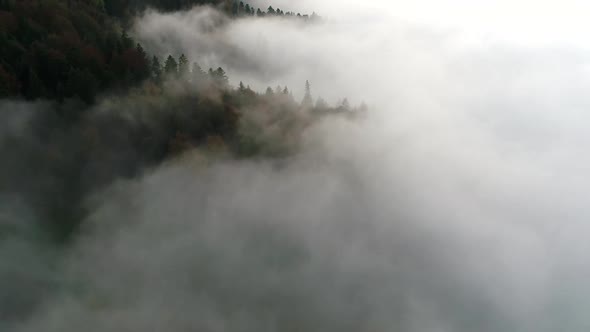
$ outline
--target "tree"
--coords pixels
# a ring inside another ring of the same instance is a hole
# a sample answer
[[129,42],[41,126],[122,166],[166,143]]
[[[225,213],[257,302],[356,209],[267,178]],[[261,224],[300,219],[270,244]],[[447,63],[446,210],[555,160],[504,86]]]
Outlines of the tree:
[[164,70],[167,75],[172,75],[176,76],[178,73],[178,65],[175,59],[170,55],[169,55],[166,61],[164,66]]
[[220,67],[219,67],[214,71],[212,71],[212,76],[216,84],[221,87],[228,85],[229,81],[229,80],[224,70]]
[[93,0],[96,7],[98,9],[101,11],[104,11],[105,9],[105,5],[103,0]]
[[200,67],[197,62],[193,62],[191,75],[192,73],[192,83],[196,85],[200,84],[206,81],[207,76],[205,72]]
[[267,13],[270,15],[276,15],[276,13],[275,9],[271,6],[269,6],[267,10]]
[[151,68],[147,54],[144,50],[140,43],[136,43],[136,54],[138,58],[136,65],[136,77],[137,81],[141,81],[150,77],[151,73]]
[[66,84],[66,90],[68,96],[77,96],[82,100],[87,103],[93,103],[97,92],[98,87],[98,83],[93,75],[86,69],[72,69],[69,74],[68,80]]
[[238,16],[239,11],[238,10],[238,4],[237,0],[234,0],[232,4],[232,15],[234,16]]
[[139,42],[138,44],[137,42],[136,46],[136,50],[139,55],[142,59],[146,60],[147,63],[147,54]]
[[133,39],[128,35],[126,30],[123,30],[121,34],[121,42],[123,49],[125,49],[132,48],[134,43]]
[[274,95],[274,93],[271,87],[267,87],[265,94],[268,98],[269,97]]
[[28,72],[28,77],[25,85],[25,89],[24,93],[26,98],[33,100],[44,96],[45,92],[45,88],[42,82],[37,75],[37,74],[33,68],[29,67]]
[[151,75],[154,80],[154,81],[159,82],[161,79],[162,71],[162,67],[160,61],[158,57],[154,55],[152,59],[151,70]]
[[350,104],[347,98],[344,98],[342,102],[342,105],[341,106],[344,111],[349,111],[350,109]]
[[0,97],[5,97],[10,96],[17,93],[19,86],[18,82],[14,75],[5,70],[1,64],[0,66]]
[[265,16],[264,15],[264,14],[260,9],[259,7],[256,12],[256,16],[261,17]]
[[316,110],[326,110],[328,108],[328,104],[323,98],[319,97],[316,102],[316,104],[315,106]]
[[239,84],[239,91],[243,93],[246,89],[242,81],[240,81]]
[[305,94],[303,99],[301,105],[303,108],[311,108],[313,104],[313,99],[311,93],[311,86],[309,82],[310,81],[306,81],[305,88]]
[[182,79],[186,79],[188,78],[189,70],[189,62],[187,58],[183,53],[179,58],[178,63],[178,76]]

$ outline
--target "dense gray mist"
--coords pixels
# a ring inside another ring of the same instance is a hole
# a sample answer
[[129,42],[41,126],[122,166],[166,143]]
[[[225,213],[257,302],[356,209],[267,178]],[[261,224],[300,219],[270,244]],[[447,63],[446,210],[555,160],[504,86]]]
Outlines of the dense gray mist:
[[[550,44],[534,47],[510,40],[467,37],[460,28],[446,29],[421,23],[408,23],[390,16],[385,2],[375,1],[374,6],[318,1],[318,12],[327,19],[312,26],[290,21],[246,19],[231,23],[210,9],[163,15],[151,12],[136,21],[134,33],[147,49],[176,50],[206,67],[223,66],[236,86],[240,79],[258,89],[285,83],[301,98],[305,79],[312,81],[312,93],[335,102],[347,96],[354,104],[365,100],[372,108],[367,118],[357,121],[329,118],[306,130],[301,151],[287,161],[205,161],[195,152],[148,171],[139,179],[123,180],[86,196],[85,205],[90,212],[81,236],[71,250],[55,259],[41,260],[36,252],[53,255],[24,240],[2,253],[33,256],[30,269],[48,277],[19,287],[20,278],[1,278],[2,289],[38,289],[45,300],[32,313],[9,327],[15,331],[321,331],[464,332],[479,331],[587,331],[589,325],[588,240],[590,209],[587,205],[590,161],[585,152],[590,139],[586,110],[590,104],[585,90],[590,86],[587,52],[579,47]],[[10,219],[19,203],[7,201],[9,208],[0,203],[0,223]],[[5,130],[18,131],[20,120],[11,120]],[[55,283],[58,290],[47,296],[48,283]],[[28,219],[23,206],[16,218]],[[311,11],[309,1],[301,11]]]

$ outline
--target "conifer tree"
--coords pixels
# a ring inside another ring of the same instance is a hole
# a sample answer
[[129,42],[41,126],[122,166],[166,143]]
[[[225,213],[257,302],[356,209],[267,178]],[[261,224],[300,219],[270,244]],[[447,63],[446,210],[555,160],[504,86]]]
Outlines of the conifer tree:
[[179,58],[178,63],[178,76],[182,79],[186,79],[188,78],[189,70],[189,62],[187,58],[183,53]]
[[169,55],[165,63],[164,68],[166,74],[169,75],[177,75],[178,73],[178,65],[175,59],[170,55]]
[[219,67],[215,70],[214,74],[216,83],[221,84],[219,85],[224,86],[228,84],[229,82],[229,80],[224,70],[220,67]]
[[162,71],[162,67],[160,61],[158,57],[154,55],[152,58],[151,71],[152,78],[158,83],[161,79]]
[[313,104],[313,99],[311,95],[311,86],[309,82],[310,81],[306,81],[305,88],[305,94],[301,104],[302,107],[307,108],[311,108]]
[[123,30],[121,34],[121,43],[123,47],[123,49],[128,49],[133,47],[134,42],[132,38],[128,35],[126,30]]
[[192,74],[192,78],[191,80],[193,84],[200,84],[206,81],[207,75],[201,68],[198,64],[197,62],[193,62],[191,76]]

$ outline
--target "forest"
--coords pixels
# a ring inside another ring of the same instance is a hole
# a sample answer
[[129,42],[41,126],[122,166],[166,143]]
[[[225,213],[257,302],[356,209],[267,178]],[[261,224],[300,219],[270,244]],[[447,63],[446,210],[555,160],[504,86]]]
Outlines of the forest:
[[168,55],[164,58],[149,53],[126,30],[128,16],[149,6],[159,10],[172,11],[205,4],[217,6],[236,19],[243,15],[284,16],[311,20],[310,16],[290,13],[270,7],[264,12],[241,2],[213,1],[30,0],[24,1],[0,0],[0,95],[16,109],[19,101],[36,101],[40,111],[35,112],[29,125],[31,138],[27,140],[9,137],[1,142],[0,151],[8,162],[0,179],[4,192],[18,193],[27,199],[39,215],[47,216],[42,227],[57,241],[65,241],[73,235],[85,215],[84,202],[87,195],[121,178],[133,178],[146,169],[191,149],[199,149],[234,158],[283,158],[296,151],[299,135],[315,118],[331,114],[344,114],[352,116],[366,112],[366,106],[352,107],[345,98],[339,106],[331,107],[320,97],[313,99],[310,81],[305,83],[305,94],[302,100],[296,100],[288,87],[269,87],[263,92],[257,92],[241,81],[234,88],[222,67],[204,69],[183,54]]
[[[196,5],[212,6],[230,20],[300,20],[305,24],[317,22],[319,16],[294,13],[271,7],[264,11],[239,1],[155,1],[99,0],[0,0],[0,132],[0,203],[11,211],[0,213],[0,245],[11,245],[12,240],[43,248],[45,253],[63,253],[84,243],[83,236],[93,213],[92,200],[96,195],[122,182],[141,178],[155,169],[187,159],[199,161],[205,169],[209,163],[270,161],[280,168],[299,152],[304,131],[322,119],[333,116],[349,119],[361,116],[368,110],[365,104],[354,108],[346,99],[332,107],[321,97],[314,97],[312,82],[302,81],[303,96],[297,99],[288,86],[267,87],[264,91],[254,91],[247,82],[233,82],[223,67],[202,68],[197,61],[184,54],[155,54],[141,45],[131,34],[133,17],[148,9],[166,12],[186,9]],[[0,330],[13,327],[39,307],[45,298],[45,291],[37,292],[35,287],[56,288],[51,278],[31,273],[16,292],[0,290]],[[0,276],[9,283],[20,279],[12,268],[0,263]],[[55,258],[32,257],[42,265],[57,264]],[[61,290],[70,288],[60,281]]]
[[[243,2],[179,1],[121,1],[117,0],[97,1],[85,0],[51,1],[29,0],[25,1],[1,0],[0,5],[0,97],[22,97],[28,100],[41,98],[62,101],[66,98],[76,97],[91,104],[98,93],[124,90],[149,78],[159,81],[162,69],[169,74],[173,69],[171,61],[149,56],[140,44],[136,43],[126,30],[131,16],[148,7],[160,10],[180,10],[192,5],[215,4],[226,11],[228,15],[238,18],[245,15],[254,15],[254,9]],[[258,15],[291,16],[295,14],[271,7],[265,13],[257,9]],[[181,74],[190,69],[178,58]],[[296,15],[304,19],[317,19],[317,15]]]
[[588,254],[590,161],[587,157],[590,66],[587,38],[589,1],[503,1],[429,0],[405,1],[285,0],[0,0],[0,332],[588,332],[590,258]]

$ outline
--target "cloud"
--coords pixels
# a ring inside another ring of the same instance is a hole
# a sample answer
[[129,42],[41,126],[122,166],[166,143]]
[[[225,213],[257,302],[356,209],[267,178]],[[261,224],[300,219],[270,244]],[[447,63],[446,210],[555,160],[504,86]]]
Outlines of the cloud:
[[464,30],[474,19],[451,29],[419,20],[410,23],[392,19],[395,6],[376,1],[364,7],[348,2],[314,1],[326,21],[313,25],[276,19],[228,21],[208,8],[173,14],[148,13],[136,22],[135,33],[141,42],[161,53],[185,53],[204,66],[223,66],[235,83],[241,80],[258,88],[285,83],[301,96],[305,79],[312,81],[314,95],[335,101],[346,96],[356,103],[365,100],[371,105],[370,117],[360,122],[332,119],[316,124],[305,133],[302,151],[285,162],[221,161],[205,167],[190,156],[162,166],[136,180],[119,182],[89,199],[88,228],[66,261],[63,273],[72,283],[21,327],[21,331],[130,330],[190,330],[239,331],[269,330],[348,331],[585,331],[587,327],[587,256],[588,209],[585,200],[590,160],[585,155],[588,99],[583,88],[589,84],[585,49],[551,42],[534,46],[507,38],[475,38]]

